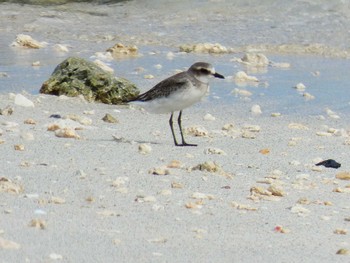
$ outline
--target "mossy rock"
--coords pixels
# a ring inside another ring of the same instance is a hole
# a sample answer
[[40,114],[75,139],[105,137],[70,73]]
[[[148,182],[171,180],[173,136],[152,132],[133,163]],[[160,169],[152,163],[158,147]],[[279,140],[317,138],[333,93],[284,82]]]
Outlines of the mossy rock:
[[80,95],[83,95],[87,101],[95,101],[110,104],[120,104],[133,98],[139,94],[139,91],[135,85],[129,81],[123,78],[117,78],[110,73],[105,71],[95,64],[82,58],[74,57],[70,57],[57,66],[49,79],[43,83],[39,93],[61,96],[59,95],[64,95],[72,97]]

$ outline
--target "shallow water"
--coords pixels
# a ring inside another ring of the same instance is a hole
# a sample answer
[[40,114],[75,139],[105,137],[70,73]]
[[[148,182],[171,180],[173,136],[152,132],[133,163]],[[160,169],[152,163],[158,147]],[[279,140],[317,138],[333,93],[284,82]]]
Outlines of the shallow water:
[[[206,1],[126,1],[121,3],[101,5],[97,4],[77,3],[53,6],[24,5],[0,3],[0,85],[1,93],[26,91],[35,94],[39,91],[41,84],[50,76],[56,65],[69,56],[80,56],[92,60],[95,52],[103,52],[119,41],[127,45],[137,44],[141,57],[109,62],[116,75],[125,77],[136,83],[141,90],[145,91],[164,78],[174,73],[174,69],[184,69],[196,61],[207,61],[213,63],[218,72],[230,77],[240,70],[245,70],[244,66],[230,60],[235,56],[240,58],[243,54],[210,55],[204,54],[184,54],[178,52],[178,46],[182,44],[207,42],[218,43],[230,48],[265,45],[271,47],[266,54],[270,60],[277,62],[287,62],[291,64],[289,70],[269,67],[265,73],[250,73],[256,76],[263,82],[267,82],[268,86],[244,87],[254,93],[249,100],[232,95],[232,90],[239,87],[230,79],[225,81],[215,80],[212,84],[212,93],[204,106],[208,106],[219,101],[229,105],[241,105],[248,109],[254,104],[262,105],[263,112],[268,112],[322,114],[326,107],[344,114],[349,113],[349,59],[339,58],[339,51],[347,52],[350,35],[348,31],[350,24],[350,4],[345,1],[256,1],[222,1],[218,0]],[[47,47],[36,50],[16,48],[10,46],[18,34],[27,34],[39,41],[44,41],[48,43]],[[305,83],[308,92],[315,96],[314,100],[307,101],[292,87],[300,82]],[[288,55],[272,47],[282,44],[297,45],[296,50],[290,49]],[[325,45],[328,49],[318,49],[313,56],[304,46],[315,43]],[[69,53],[56,52],[52,47],[56,44],[63,44],[69,47]],[[156,77],[151,80],[144,79],[144,74],[151,74]],[[168,52],[173,52],[176,56],[171,60],[167,58]],[[31,66],[33,61],[40,61],[41,66],[36,67]],[[141,67],[145,69],[141,74],[134,70]],[[162,69],[155,69],[155,64],[162,64]],[[319,76],[314,76],[312,72],[320,72]],[[325,52],[328,57],[323,56]]]

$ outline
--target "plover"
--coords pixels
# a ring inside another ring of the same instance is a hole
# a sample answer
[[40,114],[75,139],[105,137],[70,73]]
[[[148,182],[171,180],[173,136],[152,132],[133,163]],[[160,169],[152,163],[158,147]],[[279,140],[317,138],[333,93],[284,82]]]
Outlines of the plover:
[[[208,92],[209,86],[209,77],[212,76],[219,78],[224,79],[224,76],[216,72],[214,68],[211,64],[203,62],[197,62],[191,66],[188,70],[172,76],[162,81],[146,92],[129,101],[140,106],[151,113],[171,113],[169,122],[175,146],[198,146],[195,144],[190,144],[185,141],[181,124],[182,110],[200,101],[203,96]],[[178,143],[175,134],[173,124],[173,116],[175,111],[179,111],[178,119],[177,119],[182,141],[182,144]]]

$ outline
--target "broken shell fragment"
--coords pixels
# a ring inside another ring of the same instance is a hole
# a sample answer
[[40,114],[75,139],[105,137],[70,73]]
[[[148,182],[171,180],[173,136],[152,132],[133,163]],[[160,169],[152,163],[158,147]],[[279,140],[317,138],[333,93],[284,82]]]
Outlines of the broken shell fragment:
[[107,113],[102,119],[104,122],[111,123],[117,123],[119,122],[116,118],[111,115],[112,114]]
[[345,172],[345,171],[343,172],[338,172],[340,173],[336,174],[336,178],[342,180],[350,180],[350,172]]
[[41,219],[32,219],[30,223],[29,224],[30,227],[34,227],[40,229],[46,229],[47,225],[46,221]]
[[138,147],[139,154],[140,153],[145,155],[148,154],[152,151],[152,147],[148,144],[140,144]]
[[106,50],[113,56],[113,57],[118,59],[118,58],[130,56],[133,57],[138,56],[138,48],[135,46],[125,46],[119,42],[112,47]]
[[35,125],[36,123],[36,121],[34,119],[30,118],[28,120],[27,118],[24,122],[24,124],[26,124]]
[[185,129],[185,133],[193,136],[200,137],[208,136],[208,132],[204,127],[196,126],[191,126],[193,127],[189,127]]
[[23,192],[23,187],[11,181],[11,180],[4,177],[1,177],[0,180],[0,192],[11,193],[18,194],[22,192]]
[[149,170],[149,173],[155,175],[168,175],[170,174],[170,170],[165,167],[159,167],[157,168],[153,168]]
[[76,131],[71,128],[65,128],[61,129],[55,130],[55,135],[58,137],[65,138],[69,138],[80,139],[80,137],[76,132]]
[[231,206],[239,210],[253,211],[257,211],[258,209],[256,207],[252,207],[248,205],[242,204],[240,204],[236,202],[231,202]]
[[206,199],[210,200],[214,199],[214,195],[201,193],[199,192],[194,192],[191,196],[191,198],[196,199]]
[[336,253],[336,254],[341,255],[346,255],[350,254],[350,250],[343,248],[339,249]]
[[334,230],[334,234],[346,235],[347,233],[347,229],[342,229],[338,228]]
[[24,151],[25,149],[24,145],[20,144],[16,144],[18,145],[14,145],[14,149],[17,151]]
[[3,249],[7,249],[5,250],[11,249],[15,250],[20,249],[21,245],[13,241],[4,239],[5,238],[0,237],[0,248]]
[[178,160],[172,160],[167,166],[167,168],[181,168],[181,162]]
[[227,155],[224,151],[218,148],[206,148],[204,151],[205,154],[209,154],[210,155],[214,154],[223,155]]

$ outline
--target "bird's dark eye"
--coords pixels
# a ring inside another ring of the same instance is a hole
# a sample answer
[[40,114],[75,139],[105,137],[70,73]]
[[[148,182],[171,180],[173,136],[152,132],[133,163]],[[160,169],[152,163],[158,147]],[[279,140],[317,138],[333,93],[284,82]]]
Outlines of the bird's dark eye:
[[208,74],[209,76],[210,72],[207,70],[208,69],[202,68],[201,67],[200,72],[204,74]]

